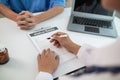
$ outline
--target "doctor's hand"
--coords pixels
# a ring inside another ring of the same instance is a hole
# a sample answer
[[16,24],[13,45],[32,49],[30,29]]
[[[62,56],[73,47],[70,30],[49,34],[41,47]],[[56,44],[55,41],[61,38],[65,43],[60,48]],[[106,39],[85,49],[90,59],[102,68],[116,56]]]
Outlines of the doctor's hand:
[[49,49],[45,50],[43,50],[41,56],[39,53],[38,58],[38,68],[39,72],[42,71],[43,72],[47,72],[51,74],[53,74],[57,68],[59,64],[59,56],[55,56],[55,53]]
[[25,30],[33,28],[37,23],[36,22],[35,16],[31,15],[33,14],[27,11],[21,11],[23,12],[19,13],[19,15],[16,20],[17,22],[18,27],[21,27],[19,28]]
[[71,41],[72,40],[68,37],[70,36],[64,37],[59,37],[62,35],[67,35],[67,34],[62,32],[58,32],[52,35],[53,38],[49,41],[52,43],[53,43],[53,45],[59,48],[59,47],[63,47],[68,51],[76,55],[77,55],[78,51],[80,47],[80,46]]

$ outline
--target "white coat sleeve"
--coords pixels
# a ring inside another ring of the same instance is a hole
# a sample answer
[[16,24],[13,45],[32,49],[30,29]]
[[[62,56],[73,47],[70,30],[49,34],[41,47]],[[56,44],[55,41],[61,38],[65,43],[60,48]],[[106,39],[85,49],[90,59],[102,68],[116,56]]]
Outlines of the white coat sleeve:
[[45,72],[39,72],[36,78],[36,80],[53,80],[53,78],[52,74]]
[[120,39],[118,39],[118,40],[114,42],[111,44],[104,46],[100,48],[96,48],[88,45],[83,45],[79,50],[77,56],[79,60],[80,58],[80,60],[85,62],[83,63],[87,66],[115,66],[113,65],[119,66],[120,64]]
[[89,59],[88,61],[89,57],[91,57],[92,53],[92,50],[93,52],[96,48],[89,45],[83,45],[79,50],[77,56],[80,61],[83,61],[81,62],[87,66],[89,65],[89,61],[88,63]]

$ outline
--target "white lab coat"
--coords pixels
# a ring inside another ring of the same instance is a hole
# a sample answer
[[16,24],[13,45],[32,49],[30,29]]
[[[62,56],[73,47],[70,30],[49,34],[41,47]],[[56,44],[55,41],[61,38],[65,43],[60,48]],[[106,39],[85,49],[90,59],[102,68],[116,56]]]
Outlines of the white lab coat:
[[[92,65],[97,66],[105,67],[109,66],[107,67],[114,66],[120,66],[120,37],[117,41],[112,44],[109,45],[101,48],[95,48],[88,45],[83,45],[78,52],[77,56],[79,57],[77,58],[81,60],[81,56],[86,66],[94,66]],[[60,80],[64,80],[63,79],[66,80],[120,80],[120,73],[115,75],[111,74],[113,73],[106,72],[106,73],[95,74],[95,73],[90,74],[81,76],[82,77],[75,78],[75,79],[71,77],[60,77],[63,78]],[[36,78],[36,80],[53,80],[53,78],[51,74],[44,72],[39,72]]]

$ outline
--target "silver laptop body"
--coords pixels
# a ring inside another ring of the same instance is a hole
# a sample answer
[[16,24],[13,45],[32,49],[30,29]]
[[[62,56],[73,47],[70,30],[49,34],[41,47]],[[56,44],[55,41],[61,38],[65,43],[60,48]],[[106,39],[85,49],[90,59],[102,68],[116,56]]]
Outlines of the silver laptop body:
[[71,31],[80,32],[91,34],[106,36],[113,37],[117,37],[117,31],[116,31],[113,19],[114,19],[114,12],[108,11],[103,8],[100,3],[100,0],[73,0],[72,10],[71,15],[67,29]]

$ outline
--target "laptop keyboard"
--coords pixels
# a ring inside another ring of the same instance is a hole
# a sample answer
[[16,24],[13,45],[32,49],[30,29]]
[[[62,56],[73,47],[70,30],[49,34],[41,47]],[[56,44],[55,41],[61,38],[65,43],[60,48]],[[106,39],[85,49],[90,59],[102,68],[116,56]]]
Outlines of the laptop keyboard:
[[106,21],[93,19],[86,18],[74,16],[73,21],[73,23],[77,24],[86,25],[90,25],[96,27],[106,28],[110,28],[111,29],[112,28],[111,23],[110,21]]

